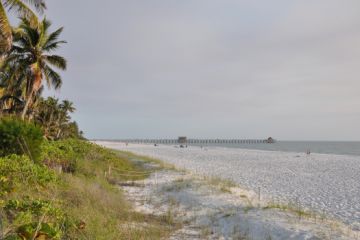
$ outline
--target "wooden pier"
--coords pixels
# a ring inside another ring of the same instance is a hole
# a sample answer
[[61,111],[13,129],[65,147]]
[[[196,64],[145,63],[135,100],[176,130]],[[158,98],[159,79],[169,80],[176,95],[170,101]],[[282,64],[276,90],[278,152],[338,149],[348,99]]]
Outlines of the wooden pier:
[[233,145],[240,144],[271,144],[276,142],[277,141],[272,138],[262,139],[187,139],[184,137],[180,137],[177,139],[124,139],[119,141],[128,143],[147,144],[174,144],[191,145],[196,144],[194,145],[221,144],[235,144]]

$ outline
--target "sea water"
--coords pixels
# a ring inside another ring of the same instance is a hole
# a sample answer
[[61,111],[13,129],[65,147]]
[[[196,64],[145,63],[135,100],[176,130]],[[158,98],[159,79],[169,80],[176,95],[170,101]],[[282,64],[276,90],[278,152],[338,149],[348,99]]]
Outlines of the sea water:
[[293,152],[304,153],[308,151],[315,153],[331,154],[342,155],[351,155],[360,156],[360,142],[356,142],[324,141],[277,141],[276,143],[270,144],[258,144],[260,143],[252,144],[191,144],[188,145],[195,146],[205,146],[212,147],[210,146],[224,147],[235,148],[252,149],[274,151]]

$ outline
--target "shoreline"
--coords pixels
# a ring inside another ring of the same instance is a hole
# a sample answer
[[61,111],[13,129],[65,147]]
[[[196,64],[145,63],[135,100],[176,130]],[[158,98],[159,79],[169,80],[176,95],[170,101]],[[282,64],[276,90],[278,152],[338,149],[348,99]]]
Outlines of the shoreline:
[[[207,149],[205,148],[212,149],[238,149],[240,150],[251,151],[269,153],[282,153],[293,154],[303,156],[307,156],[305,151],[292,151],[282,150],[260,149],[256,148],[236,147],[231,146],[211,145],[187,145],[188,147],[186,148],[200,148]],[[343,153],[327,153],[311,152],[310,156],[311,155],[320,155],[346,157],[358,157],[360,160],[360,155],[355,154]],[[112,140],[90,140],[90,141],[95,143],[116,144],[116,145],[120,144],[125,145],[126,143],[122,141]],[[153,147],[155,145],[151,143],[128,143],[128,146],[149,146]],[[179,145],[173,144],[157,144],[157,146],[177,147]],[[358,141],[353,141],[349,143],[358,143]],[[346,143],[345,140],[344,143]]]

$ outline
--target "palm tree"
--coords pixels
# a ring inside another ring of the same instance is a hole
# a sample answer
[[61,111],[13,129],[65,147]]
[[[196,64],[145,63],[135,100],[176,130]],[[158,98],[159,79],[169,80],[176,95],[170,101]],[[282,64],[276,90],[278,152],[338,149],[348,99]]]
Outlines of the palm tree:
[[3,64],[2,69],[7,69],[11,72],[8,74],[12,76],[17,76],[16,79],[23,79],[25,82],[24,96],[25,104],[22,114],[22,118],[24,119],[28,111],[34,97],[42,86],[44,78],[46,80],[48,87],[52,86],[56,89],[60,88],[62,83],[61,77],[52,67],[62,70],[66,70],[67,63],[65,59],[58,55],[52,55],[51,52],[57,49],[62,43],[67,43],[64,41],[59,41],[58,39],[64,28],[60,28],[54,32],[48,34],[51,23],[45,19],[39,23],[38,27],[32,27],[29,21],[24,18],[14,35],[14,41],[13,46]]
[[0,56],[2,56],[8,51],[9,51],[12,45],[13,38],[12,33],[12,29],[6,11],[10,12],[14,12],[18,17],[26,19],[33,25],[31,26],[36,26],[38,23],[37,17],[30,7],[31,6],[35,7],[37,12],[42,13],[47,8],[43,0],[0,0]]
[[68,124],[71,119],[69,113],[73,113],[76,110],[71,101],[67,100],[63,100],[61,104],[59,105],[59,109],[57,123],[58,129],[56,137],[58,139],[60,138],[60,134],[62,133],[64,126],[68,125]]
[[73,104],[74,103],[68,100],[63,100],[61,104],[60,103],[60,107],[64,112],[68,113],[72,113],[76,110]]
[[60,103],[58,99],[52,97],[48,97],[47,99],[40,98],[36,107],[35,117],[34,121],[42,127],[44,133],[44,137],[49,140],[56,140],[68,137],[75,137],[73,138],[81,137],[81,135],[77,125],[73,122],[71,122],[71,118],[68,114],[75,111],[75,107],[74,107],[72,102],[65,100]]
[[41,98],[36,108],[36,115],[35,119],[37,123],[42,126],[44,133],[44,137],[48,139],[52,139],[55,134],[54,132],[57,132],[56,125],[56,121],[55,121],[60,111],[59,108],[58,99],[56,99],[52,97],[49,97],[46,99]]

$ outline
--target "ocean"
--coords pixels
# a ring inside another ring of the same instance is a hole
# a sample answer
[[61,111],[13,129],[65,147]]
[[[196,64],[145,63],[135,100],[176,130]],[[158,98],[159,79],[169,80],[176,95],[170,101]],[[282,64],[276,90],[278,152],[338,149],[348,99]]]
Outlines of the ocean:
[[[234,148],[252,149],[261,150],[275,151],[292,152],[306,153],[308,150],[313,153],[331,154],[342,155],[351,155],[360,156],[360,142],[354,142],[326,141],[277,141],[276,143],[270,144],[206,144],[201,146],[212,146]],[[199,146],[202,144],[188,144],[194,146]]]

